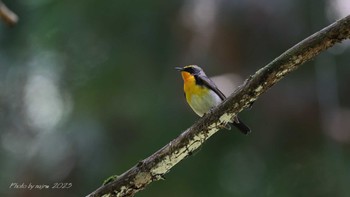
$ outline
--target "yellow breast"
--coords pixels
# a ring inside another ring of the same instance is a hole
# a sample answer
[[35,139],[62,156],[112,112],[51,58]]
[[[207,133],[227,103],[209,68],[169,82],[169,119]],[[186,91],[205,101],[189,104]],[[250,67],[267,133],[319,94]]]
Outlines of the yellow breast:
[[205,94],[208,94],[209,89],[206,88],[202,86],[197,85],[194,76],[186,72],[182,72],[182,77],[184,81],[184,91],[186,95],[186,98],[187,102],[191,103],[191,99],[193,95],[201,96]]

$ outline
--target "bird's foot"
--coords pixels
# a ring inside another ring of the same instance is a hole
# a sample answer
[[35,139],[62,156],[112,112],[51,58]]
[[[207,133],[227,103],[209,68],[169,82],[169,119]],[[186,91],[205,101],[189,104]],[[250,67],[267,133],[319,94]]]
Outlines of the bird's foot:
[[248,110],[252,109],[253,105],[255,102],[256,101],[253,101],[249,103],[247,108]]
[[230,124],[226,123],[221,123],[223,124],[218,125],[218,128],[223,129],[231,130],[231,128]]

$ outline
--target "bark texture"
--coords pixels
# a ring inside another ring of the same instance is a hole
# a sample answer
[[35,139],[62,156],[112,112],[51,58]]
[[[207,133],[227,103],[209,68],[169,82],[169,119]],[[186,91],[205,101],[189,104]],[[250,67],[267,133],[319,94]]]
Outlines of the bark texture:
[[141,161],[137,164],[121,175],[115,180],[95,190],[87,197],[112,196],[116,196],[120,197],[131,196],[143,189],[152,182],[162,179],[165,174],[180,161],[189,156],[231,119],[242,110],[248,107],[263,93],[280,80],[287,74],[295,70],[302,64],[317,56],[321,52],[346,39],[350,39],[350,15],[313,34],[285,52],[270,63],[256,72],[255,74],[251,76],[226,100],[211,112],[200,119],[175,139],[149,157]]

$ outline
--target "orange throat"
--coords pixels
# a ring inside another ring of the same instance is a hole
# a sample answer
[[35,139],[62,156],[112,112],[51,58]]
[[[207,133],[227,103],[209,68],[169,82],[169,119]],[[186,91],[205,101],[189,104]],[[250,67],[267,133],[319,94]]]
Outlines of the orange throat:
[[184,82],[184,91],[186,95],[186,99],[189,103],[191,106],[192,95],[199,95],[206,94],[207,92],[206,88],[204,88],[198,85],[196,85],[196,80],[194,76],[187,72],[181,72],[182,77]]
[[184,81],[184,83],[189,82],[194,82],[195,80],[194,76],[187,72],[183,71],[182,70],[181,74]]
[[184,83],[184,90],[186,94],[190,93],[191,91],[195,86],[195,77],[189,73],[184,71],[182,72],[181,73]]

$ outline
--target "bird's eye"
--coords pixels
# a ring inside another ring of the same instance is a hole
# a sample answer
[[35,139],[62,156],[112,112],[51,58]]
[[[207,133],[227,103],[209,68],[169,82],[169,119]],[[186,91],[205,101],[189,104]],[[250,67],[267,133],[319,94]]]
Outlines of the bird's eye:
[[195,69],[192,67],[188,67],[184,70],[187,72],[193,74],[195,73]]

